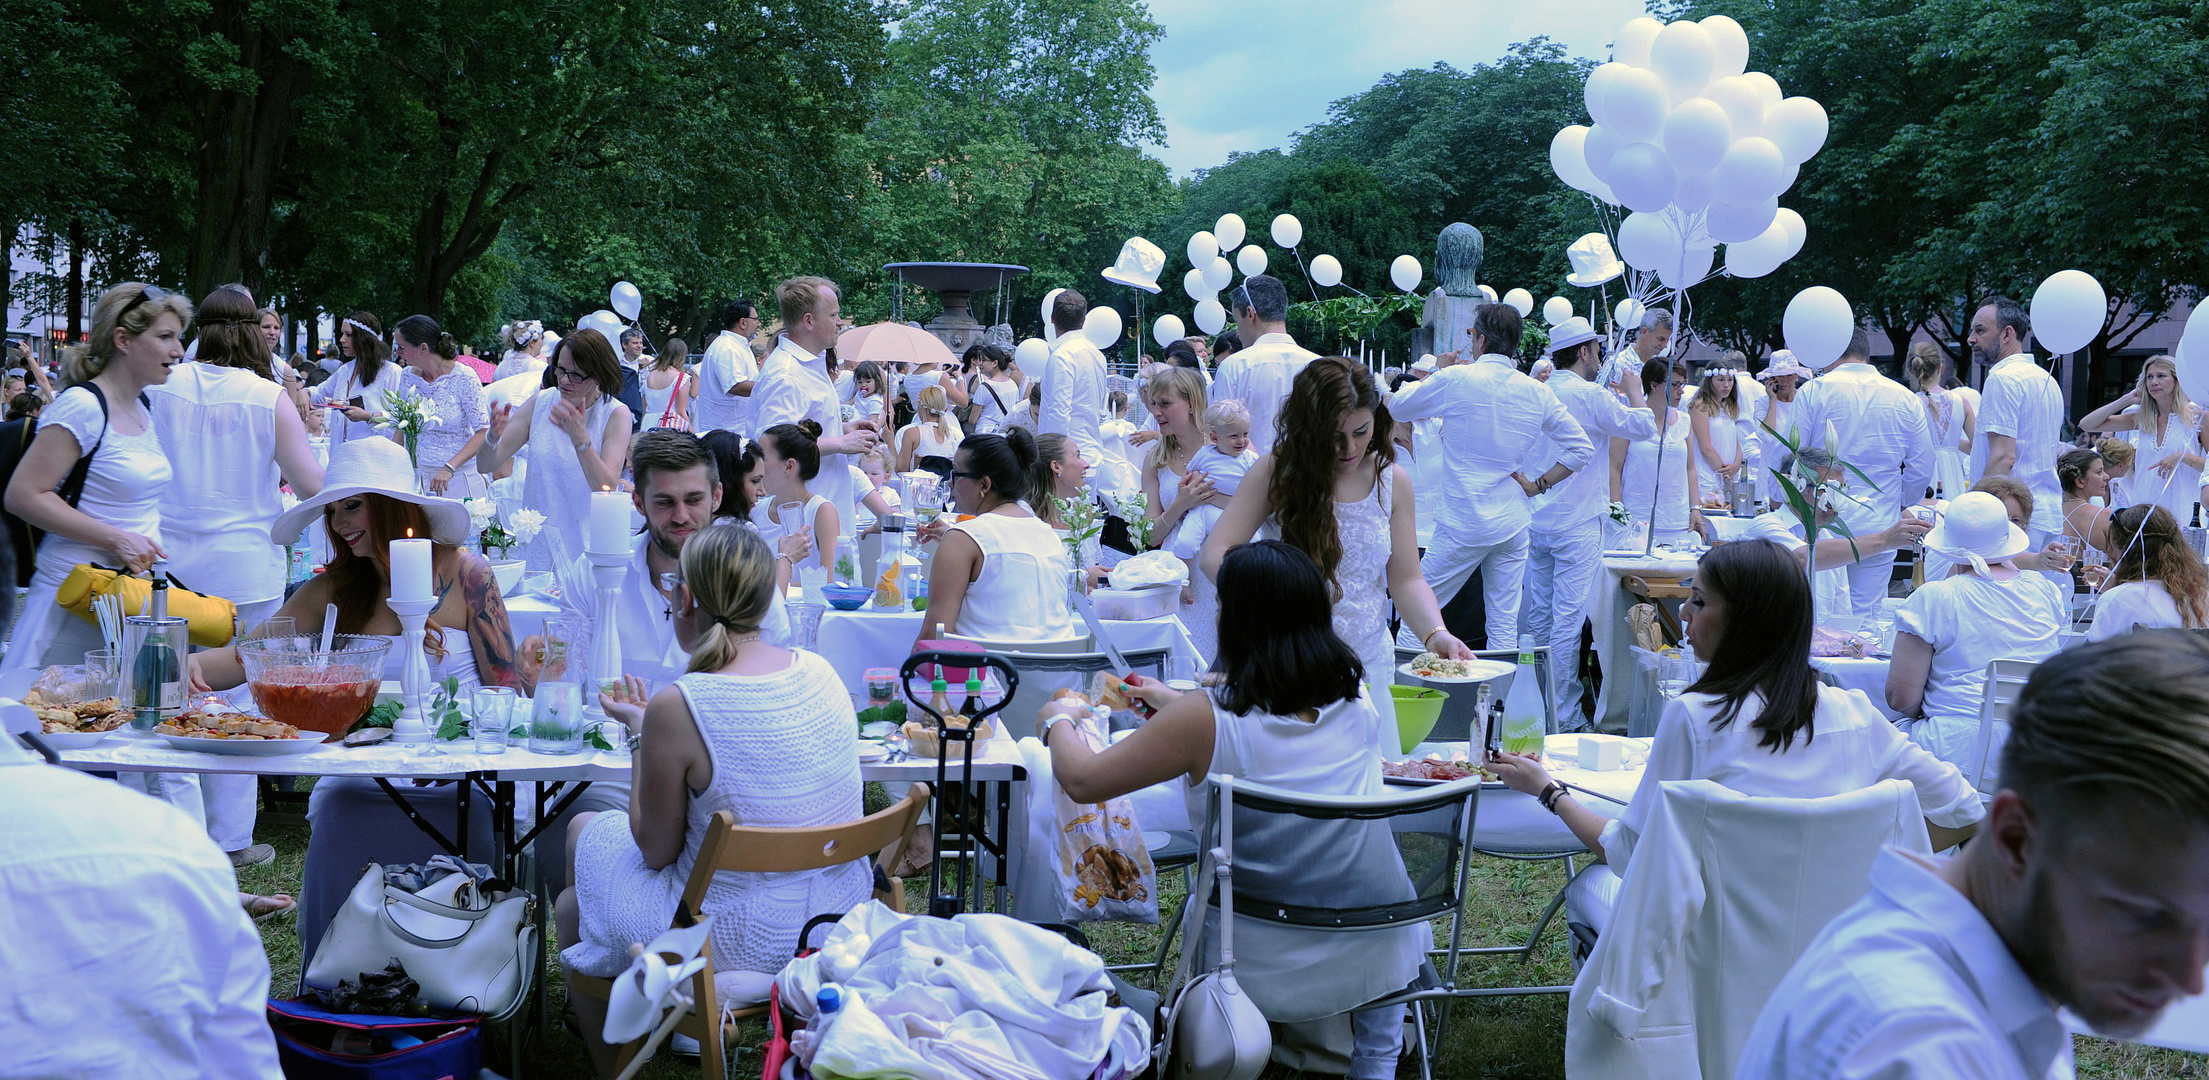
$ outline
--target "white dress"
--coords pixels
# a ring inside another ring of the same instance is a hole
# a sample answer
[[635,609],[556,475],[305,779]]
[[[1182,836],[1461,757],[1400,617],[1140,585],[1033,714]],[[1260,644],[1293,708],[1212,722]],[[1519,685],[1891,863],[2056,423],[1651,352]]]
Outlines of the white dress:
[[1020,384],[1009,376],[995,379],[976,378],[971,389],[971,400],[977,403],[974,425],[976,435],[1002,431],[1006,415],[1022,401]]
[[936,422],[918,420],[901,430],[896,437],[896,445],[903,448],[907,433],[917,433],[912,455],[915,469],[922,468],[921,462],[930,458],[939,458],[949,464],[965,437],[956,419],[945,413],[944,426],[949,432],[949,438],[939,437]]
[[[1191,601],[1180,609],[1179,614],[1193,644],[1207,664],[1217,655],[1218,603],[1216,587],[1211,578],[1199,569],[1192,567],[1189,581]],[[1160,505],[1152,509],[1160,510],[1171,503],[1183,474],[1172,469],[1160,453],[1156,468]],[[1171,533],[1159,533],[1153,539],[1161,549],[1171,540]]]
[[949,527],[966,534],[979,546],[984,559],[977,578],[967,586],[955,627],[946,628],[963,636],[989,641],[1039,642],[1068,640],[1079,636],[1068,599],[1073,565],[1070,554],[1053,529],[1038,518],[986,513]]
[[[489,419],[484,388],[479,375],[465,364],[456,363],[446,375],[432,382],[409,369],[401,386],[430,400],[441,422],[422,433],[417,440],[417,469],[419,489],[426,492],[439,467],[450,463],[477,432],[487,431]],[[473,457],[457,466],[447,482],[447,497],[462,498],[487,494],[490,477],[477,471]]]
[[1964,429],[1964,401],[1956,392],[1944,389],[1919,396],[1928,403],[1930,437],[1935,449],[1934,472],[1936,498],[1951,500],[1969,491],[1970,485],[1966,478],[1968,471],[1968,457],[1960,450]]
[[1977,764],[1967,760],[1974,745],[1987,665],[1995,659],[2043,660],[2057,652],[2058,636],[2069,620],[2065,597],[2041,574],[2020,571],[2003,581],[1965,573],[1927,582],[1907,599],[1897,613],[1897,630],[1919,637],[1934,648],[1921,708],[1923,719],[1906,718],[1896,722],[1911,739],[1945,760],[1971,771]]
[[2136,457],[2130,478],[2129,490],[2135,502],[2153,502],[2168,508],[2182,528],[2191,525],[2203,478],[2203,470],[2179,463],[2167,481],[2156,470],[2157,464],[2173,453],[2204,454],[2199,437],[2202,407],[2189,403],[2185,417],[2166,417],[2161,438],[2136,408],[2131,413],[2141,427],[2127,434],[2136,449]]
[[[1402,749],[1397,738],[1393,698],[1387,688],[1395,682],[1396,645],[1387,628],[1391,602],[1388,594],[1387,565],[1392,553],[1391,522],[1393,493],[1390,474],[1384,473],[1369,496],[1353,502],[1334,501],[1336,524],[1342,554],[1334,575],[1341,594],[1331,610],[1334,632],[1360,656],[1373,706],[1382,720],[1374,750],[1384,757]],[[1267,538],[1280,539],[1278,518],[1269,518],[1264,533]]]
[[646,429],[667,427],[679,430],[691,430],[687,398],[681,407],[670,412],[670,406],[678,395],[686,393],[692,378],[683,370],[677,369],[667,388],[654,389],[649,381],[652,371],[648,370],[640,375],[644,412],[643,420]]
[[376,428],[373,420],[385,412],[383,394],[388,390],[400,390],[404,384],[404,366],[388,358],[378,366],[374,379],[364,384],[359,381],[355,361],[345,361],[328,380],[308,391],[314,404],[357,401],[372,417],[366,421],[351,421],[335,409],[327,419],[331,448],[351,439],[389,437],[387,433]]
[[[780,505],[776,497],[771,495],[754,504],[752,516],[754,528],[767,543],[770,551],[779,551],[780,541],[790,534],[812,526],[821,507],[827,504],[827,499],[819,494],[810,495],[801,508],[794,512],[783,514],[778,521],[774,515],[776,506]],[[815,535],[813,544],[809,545],[806,556],[793,564],[793,571],[820,567],[820,548],[823,537]]]
[[[590,488],[570,436],[551,420],[551,413],[561,397],[557,387],[540,390],[531,403],[531,427],[527,443],[529,466],[525,474],[523,505],[545,515],[544,533],[527,547],[528,570],[556,570],[584,552]],[[615,398],[604,396],[585,413],[585,430],[590,432],[593,451],[602,452]]]
[[[1689,529],[1690,494],[1686,489],[1684,457],[1690,452],[1690,426],[1682,410],[1672,409],[1665,428],[1656,438],[1631,441],[1622,475],[1623,500],[1632,518],[1650,522],[1660,540]],[[1652,517],[1652,491],[1654,487],[1658,512]],[[1659,439],[1663,442],[1660,466]]]
[[[1710,415],[1708,426],[1713,449],[1723,461],[1746,460],[1742,447],[1739,421],[1720,412]],[[1725,478],[1705,459],[1698,446],[1695,459],[1700,498],[1725,497]]]
[[[785,670],[767,675],[686,674],[676,682],[713,762],[710,787],[687,799],[684,849],[675,862],[657,871],[645,867],[626,812],[610,811],[593,818],[578,840],[575,877],[582,939],[562,951],[563,961],[586,974],[609,978],[627,967],[629,945],[650,940],[668,928],[714,813],[727,810],[739,825],[778,828],[822,827],[853,821],[862,816],[862,781],[852,740],[856,722],[850,695],[825,659],[799,650]],[[775,972],[790,960],[801,926],[814,915],[850,911],[868,900],[873,882],[870,859],[862,858],[825,869],[791,873],[723,873],[716,876],[703,907],[715,916],[712,937],[715,965],[719,970]]]

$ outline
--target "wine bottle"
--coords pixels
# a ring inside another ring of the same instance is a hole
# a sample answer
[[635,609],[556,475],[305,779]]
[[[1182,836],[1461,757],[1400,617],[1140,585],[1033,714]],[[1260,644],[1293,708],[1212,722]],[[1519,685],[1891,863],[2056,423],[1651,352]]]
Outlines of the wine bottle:
[[1505,699],[1502,732],[1503,749],[1511,753],[1526,755],[1539,755],[1543,749],[1546,723],[1543,699],[1535,657],[1532,652],[1521,652]]
[[965,684],[965,698],[961,707],[961,714],[971,718],[978,715],[983,706],[980,697],[982,686],[979,667],[970,668]]

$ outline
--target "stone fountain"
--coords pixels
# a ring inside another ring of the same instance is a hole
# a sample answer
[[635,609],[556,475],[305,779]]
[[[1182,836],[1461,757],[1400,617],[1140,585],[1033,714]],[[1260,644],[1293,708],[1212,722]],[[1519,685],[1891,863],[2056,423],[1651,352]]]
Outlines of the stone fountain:
[[1009,264],[925,262],[889,263],[882,268],[900,282],[936,293],[943,306],[942,312],[922,328],[943,342],[956,355],[963,355],[968,348],[1000,336],[1006,340],[995,342],[1009,349],[1012,345],[1010,329],[983,325],[969,310],[973,293],[1002,288],[1015,278],[1029,274],[1027,267]]

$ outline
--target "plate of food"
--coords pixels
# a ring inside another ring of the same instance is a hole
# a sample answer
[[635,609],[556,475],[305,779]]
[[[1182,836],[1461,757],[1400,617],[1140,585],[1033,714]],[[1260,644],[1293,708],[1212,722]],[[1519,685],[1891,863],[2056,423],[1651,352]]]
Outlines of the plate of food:
[[97,744],[128,724],[132,713],[115,697],[105,697],[89,701],[64,702],[48,697],[34,688],[25,694],[22,703],[40,719],[43,739],[56,749],[83,749]]
[[[1394,783],[1424,786],[1437,785],[1463,779],[1477,772],[1469,762],[1444,760],[1429,758],[1394,762],[1384,762],[1382,769],[1385,778]],[[1485,770],[1477,770],[1484,779],[1493,779]]]
[[888,748],[882,742],[861,738],[856,743],[858,754],[858,759],[862,762],[872,762],[884,759],[889,753]]
[[328,733],[302,730],[292,725],[238,712],[222,712],[195,707],[158,726],[156,733],[174,748],[235,756],[275,756],[310,752],[328,738]]
[[1499,660],[1458,660],[1441,657],[1431,652],[1423,652],[1416,658],[1399,666],[1400,673],[1431,683],[1484,683],[1509,675],[1515,668],[1514,664]]

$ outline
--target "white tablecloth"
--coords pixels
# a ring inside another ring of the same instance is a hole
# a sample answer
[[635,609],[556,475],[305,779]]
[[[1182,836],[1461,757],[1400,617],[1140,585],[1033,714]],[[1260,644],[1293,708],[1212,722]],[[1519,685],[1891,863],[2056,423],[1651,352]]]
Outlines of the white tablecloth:
[[1730,541],[1738,539],[1746,532],[1753,518],[1734,517],[1729,514],[1717,513],[1706,510],[1704,514],[1704,520],[1717,541]]
[[[854,695],[865,693],[864,672],[871,667],[896,668],[910,655],[924,616],[915,611],[862,608],[855,611],[828,610],[824,615],[818,633],[816,651],[830,662]],[[1102,627],[1122,652],[1166,648],[1174,655],[1195,658],[1199,655],[1178,616],[1169,615],[1156,619],[1140,621],[1102,620]]]
[[1592,607],[1593,638],[1604,675],[1603,692],[1597,704],[1596,721],[1600,730],[1625,732],[1633,660],[1630,651],[1632,641],[1625,614],[1633,602],[1620,583],[1629,574],[1653,574],[1663,576],[1691,576],[1698,560],[1696,555],[1676,554],[1659,549],[1650,556],[1605,554],[1603,576],[1595,582],[1599,595]]
[[[1559,734],[1545,737],[1544,762],[1553,779],[1580,789],[1573,792],[1578,803],[1602,817],[1616,818],[1639,786],[1645,770],[1650,739],[1629,739],[1613,735]],[[1542,808],[1535,798],[1495,782],[1483,784],[1475,824],[1474,846],[1488,851],[1516,854],[1581,851],[1584,847],[1557,816]],[[1629,768],[1598,772],[1579,769],[1577,762],[1580,739],[1621,740],[1628,748]],[[1469,751],[1467,742],[1421,744],[1412,756],[1461,758]]]

